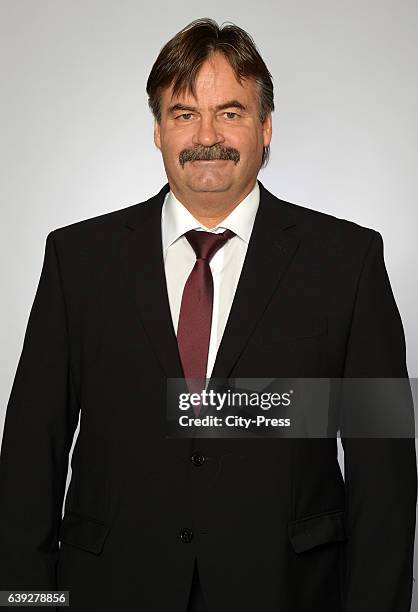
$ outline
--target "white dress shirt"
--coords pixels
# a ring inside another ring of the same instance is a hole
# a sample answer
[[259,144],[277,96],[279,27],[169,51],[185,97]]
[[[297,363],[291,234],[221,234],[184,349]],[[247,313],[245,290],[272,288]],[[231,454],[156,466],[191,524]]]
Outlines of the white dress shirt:
[[166,195],[162,208],[161,221],[163,250],[167,288],[174,329],[177,335],[177,330],[183,290],[187,279],[194,266],[196,259],[195,252],[183,234],[193,229],[218,233],[231,229],[236,235],[231,238],[215,253],[210,262],[214,288],[212,318],[206,378],[210,378],[215,360],[235,294],[259,204],[260,193],[257,180],[252,190],[219,225],[210,229],[202,225],[175,196],[171,190]]

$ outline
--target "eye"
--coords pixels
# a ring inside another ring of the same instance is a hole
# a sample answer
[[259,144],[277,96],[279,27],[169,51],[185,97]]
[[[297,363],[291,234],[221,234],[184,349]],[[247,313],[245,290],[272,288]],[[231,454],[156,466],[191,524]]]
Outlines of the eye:
[[[234,112],[230,111],[227,111],[223,114],[229,115],[233,115],[237,117],[238,117],[238,114]],[[229,117],[227,118],[234,119],[234,117],[233,117]]]
[[[180,115],[176,118],[178,119],[186,117],[191,117],[192,115],[192,113],[184,113]],[[187,121],[187,119],[185,119],[183,120]]]

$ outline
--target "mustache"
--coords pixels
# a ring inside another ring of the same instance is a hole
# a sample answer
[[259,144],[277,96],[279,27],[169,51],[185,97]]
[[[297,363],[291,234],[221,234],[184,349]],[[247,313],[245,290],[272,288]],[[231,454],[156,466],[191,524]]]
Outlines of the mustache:
[[200,146],[195,148],[182,150],[179,155],[179,161],[183,168],[186,162],[191,161],[203,160],[208,161],[217,159],[222,160],[232,160],[236,164],[240,159],[240,154],[237,149],[230,147],[224,147],[220,145],[213,145],[215,146],[208,147]]

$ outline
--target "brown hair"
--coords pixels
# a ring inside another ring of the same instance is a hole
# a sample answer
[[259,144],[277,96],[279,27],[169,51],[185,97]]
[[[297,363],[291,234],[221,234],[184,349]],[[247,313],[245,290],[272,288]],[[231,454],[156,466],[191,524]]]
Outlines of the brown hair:
[[[147,81],[146,88],[149,106],[157,122],[161,122],[161,91],[173,83],[173,94],[191,91],[192,95],[196,96],[195,83],[196,75],[203,62],[217,51],[223,53],[233,69],[237,79],[248,78],[254,79],[257,88],[259,101],[259,118],[262,123],[269,112],[274,111],[274,99],[272,77],[265,64],[252,38],[246,31],[231,23],[223,27],[218,25],[216,21],[210,18],[202,18],[192,21],[167,42],[161,50],[152,68]],[[263,152],[261,167],[267,166],[271,147],[265,146]]]

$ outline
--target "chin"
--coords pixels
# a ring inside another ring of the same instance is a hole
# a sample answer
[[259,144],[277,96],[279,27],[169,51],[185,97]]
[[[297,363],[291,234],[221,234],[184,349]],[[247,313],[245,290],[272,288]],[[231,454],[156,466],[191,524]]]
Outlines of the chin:
[[189,188],[194,191],[226,191],[233,185],[233,178],[229,175],[223,175],[220,173],[213,173],[211,172],[201,174],[193,176],[188,175],[185,182]]
[[214,177],[204,177],[206,178],[195,179],[197,178],[187,181],[188,188],[194,191],[199,192],[203,191],[210,192],[221,192],[230,189],[232,182],[230,178],[226,179],[214,179]]

